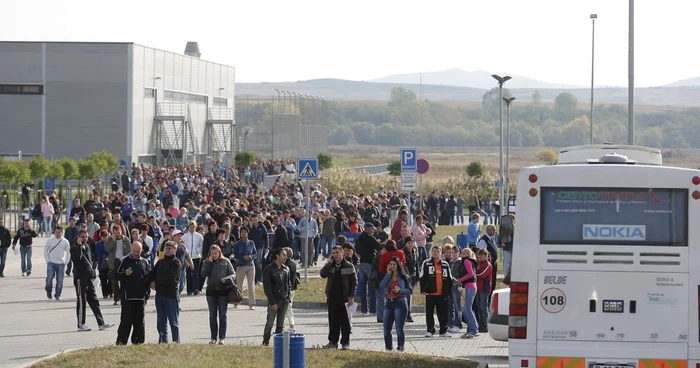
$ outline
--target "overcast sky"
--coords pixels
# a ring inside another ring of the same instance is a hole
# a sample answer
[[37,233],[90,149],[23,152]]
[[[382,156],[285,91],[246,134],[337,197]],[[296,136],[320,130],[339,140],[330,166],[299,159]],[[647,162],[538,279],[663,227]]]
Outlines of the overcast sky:
[[[453,68],[513,73],[552,83],[589,85],[591,68],[591,13],[596,13],[596,86],[627,86],[628,0],[457,0],[453,1],[335,0],[228,0],[168,0],[124,0],[107,2],[79,0],[0,0],[0,40],[25,41],[112,41],[131,42],[182,53],[186,41],[198,41],[205,59],[236,66],[237,82],[290,81],[324,78],[367,80],[392,74],[435,71]],[[635,0],[636,47],[635,76],[637,86],[656,86],[699,75],[699,51],[694,37],[699,34],[700,0]]]

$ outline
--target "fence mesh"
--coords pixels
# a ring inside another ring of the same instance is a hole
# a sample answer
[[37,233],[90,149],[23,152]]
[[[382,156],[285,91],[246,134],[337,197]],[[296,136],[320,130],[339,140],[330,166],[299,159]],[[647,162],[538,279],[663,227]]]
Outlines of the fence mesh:
[[295,159],[301,157],[316,157],[319,153],[328,151],[328,102],[318,97],[299,94],[285,93],[278,96],[267,97],[253,96],[237,96],[236,101],[236,130],[239,142],[238,146],[240,150],[251,151],[259,157],[277,159]]

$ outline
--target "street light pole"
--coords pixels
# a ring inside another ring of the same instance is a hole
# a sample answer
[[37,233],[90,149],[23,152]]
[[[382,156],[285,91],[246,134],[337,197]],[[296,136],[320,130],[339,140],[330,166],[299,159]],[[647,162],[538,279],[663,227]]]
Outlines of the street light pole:
[[593,127],[594,105],[594,68],[595,36],[595,21],[597,18],[597,14],[591,14],[590,17],[592,21],[592,55],[591,78],[591,90],[590,113],[590,133],[589,144],[593,145]]
[[278,158],[276,156],[275,147],[277,146],[276,135],[275,136],[276,131],[276,127],[280,122],[279,108],[280,98],[280,92],[279,88],[274,90],[277,91],[277,101],[276,106],[273,106],[273,116],[272,141],[273,145],[272,150],[272,158],[274,159]]
[[495,74],[493,74],[492,77],[497,80],[499,88],[499,115],[500,127],[499,131],[500,141],[500,150],[499,156],[500,160],[499,169],[499,201],[503,207],[503,189],[504,185],[503,156],[504,151],[503,132],[503,105],[502,101],[503,97],[503,86],[505,82],[511,79],[510,75],[502,77]]
[[635,128],[634,105],[634,0],[629,0],[629,23],[628,68],[628,145],[635,145]]
[[509,170],[511,138],[510,131],[510,109],[511,103],[516,99],[515,97],[505,98],[505,97],[501,99],[506,103],[507,112],[506,135],[506,153],[505,176],[505,189],[504,197],[506,201],[505,204],[505,212],[501,211],[503,215],[509,213],[509,196],[510,172]]

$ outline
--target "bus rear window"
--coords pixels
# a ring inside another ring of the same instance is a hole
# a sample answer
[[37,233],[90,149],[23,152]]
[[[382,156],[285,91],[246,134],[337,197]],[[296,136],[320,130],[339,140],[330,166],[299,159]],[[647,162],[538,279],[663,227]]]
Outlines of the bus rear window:
[[599,188],[557,187],[541,187],[541,223],[540,236],[542,244],[585,244],[608,245],[687,246],[688,220],[688,189]]

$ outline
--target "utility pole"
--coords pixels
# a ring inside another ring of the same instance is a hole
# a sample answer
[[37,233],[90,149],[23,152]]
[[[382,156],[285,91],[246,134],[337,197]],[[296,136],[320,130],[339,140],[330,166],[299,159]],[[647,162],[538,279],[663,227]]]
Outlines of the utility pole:
[[629,0],[629,42],[628,49],[629,47],[628,56],[628,145],[635,145],[635,128],[634,105],[634,0]]

